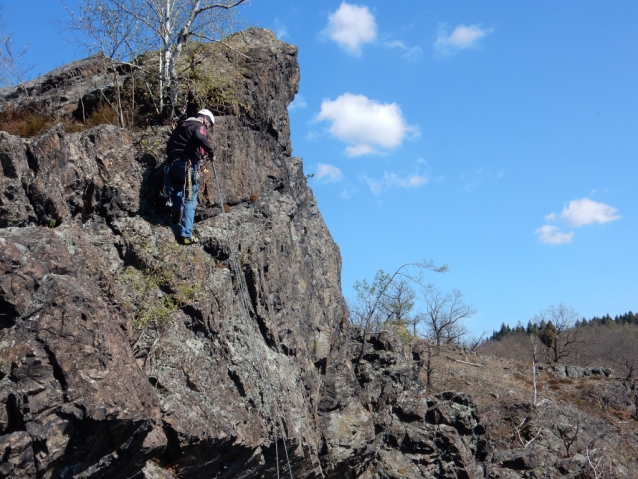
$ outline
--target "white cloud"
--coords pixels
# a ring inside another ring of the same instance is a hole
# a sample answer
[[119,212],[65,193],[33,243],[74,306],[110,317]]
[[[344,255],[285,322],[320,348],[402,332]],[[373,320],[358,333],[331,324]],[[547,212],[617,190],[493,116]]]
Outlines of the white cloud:
[[340,169],[332,165],[326,164],[319,164],[316,173],[316,177],[319,179],[324,179],[329,182],[337,182],[342,179],[343,175]]
[[307,107],[307,104],[304,97],[301,95],[297,94],[294,99],[293,102],[290,103],[288,107],[289,110],[302,109]]
[[353,157],[366,155],[371,154],[379,154],[378,150],[371,146],[366,144],[360,144],[350,147],[346,147],[346,152],[349,157]]
[[317,120],[322,121],[328,121],[333,122],[329,129],[332,135],[345,142],[354,144],[345,150],[350,157],[380,153],[379,149],[390,149],[400,146],[404,139],[411,136],[418,136],[418,127],[407,125],[400,108],[396,103],[380,103],[364,96],[346,93],[333,100],[323,100]]
[[394,41],[386,42],[385,45],[386,46],[390,48],[397,48],[405,50],[408,48],[403,41],[396,40]]
[[417,187],[424,184],[427,184],[427,177],[420,175],[416,174],[402,178],[397,175],[393,173],[384,173],[384,180],[387,186],[399,186],[405,188],[410,188]]
[[539,241],[546,244],[563,244],[571,242],[574,234],[574,232],[564,233],[559,231],[559,228],[556,226],[548,225],[544,225],[535,231],[535,234],[539,236]]
[[283,24],[281,22],[277,16],[274,21],[275,25],[275,33],[277,38],[282,39],[288,35],[287,31],[287,27]]
[[420,47],[416,46],[415,46],[402,55],[403,58],[409,61],[414,62],[418,61],[423,55],[422,49]]
[[357,189],[356,188],[350,189],[346,188],[340,193],[340,197],[344,199],[348,199],[352,197],[357,191]]
[[404,42],[399,40],[391,41],[383,43],[388,48],[397,48],[404,51],[402,58],[409,61],[414,62],[418,61],[422,57],[423,53],[421,48],[417,46],[412,47],[408,47]]
[[428,179],[426,176],[419,174],[414,174],[402,177],[394,173],[385,172],[382,179],[377,179],[371,178],[366,175],[362,176],[370,188],[373,194],[378,195],[383,191],[395,187],[399,187],[408,189],[418,187],[428,183]]
[[492,32],[492,29],[483,29],[476,25],[469,25],[471,26],[461,25],[457,26],[452,33],[448,36],[446,25],[443,25],[440,29],[438,37],[434,45],[435,50],[442,54],[446,54],[476,46],[479,40]]
[[367,7],[363,6],[353,5],[343,2],[337,11],[329,15],[329,22],[325,32],[331,39],[335,41],[349,52],[355,55],[359,55],[361,45],[372,41],[376,38],[376,23],[374,18]]
[[582,199],[570,201],[568,206],[563,209],[561,213],[561,217],[574,227],[579,227],[593,223],[604,224],[619,219],[620,215],[616,215],[617,209],[606,204],[593,201],[587,197]]
[[[579,200],[573,200],[562,210],[560,214],[550,213],[543,218],[548,222],[561,221],[574,228],[578,228],[587,225],[596,223],[603,224],[619,219],[620,215],[616,215],[617,209],[603,203],[596,202],[588,198],[584,198]],[[574,231],[567,233],[560,232],[558,226],[548,225],[544,225],[536,230],[535,234],[539,235],[539,240],[544,243],[551,244],[561,244],[571,242],[574,235]]]
[[363,177],[366,182],[370,188],[373,194],[378,195],[381,191],[383,188],[383,184],[381,181],[371,178],[367,177],[367,175]]

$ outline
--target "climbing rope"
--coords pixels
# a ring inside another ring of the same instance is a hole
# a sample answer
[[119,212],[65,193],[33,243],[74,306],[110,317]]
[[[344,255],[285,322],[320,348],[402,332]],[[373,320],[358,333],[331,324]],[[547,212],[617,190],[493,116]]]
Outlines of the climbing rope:
[[[248,299],[247,286],[238,262],[230,231],[230,224],[227,213],[224,208],[224,202],[214,160],[212,164],[222,215],[224,219],[227,241],[230,253],[231,262],[237,282],[238,293],[245,319],[249,321],[251,320],[247,297]],[[278,429],[281,428],[282,434],[282,438],[290,479],[294,479],[288,453],[285,435],[285,431],[277,402],[274,400],[272,392],[272,382],[268,373],[264,366],[266,362],[264,357],[262,361],[257,361],[257,368],[260,376],[267,386],[266,388],[271,408],[271,412],[275,415],[271,418],[275,440],[276,464],[277,479],[280,479],[278,441]],[[258,352],[253,336],[248,333],[251,343],[251,349]]]

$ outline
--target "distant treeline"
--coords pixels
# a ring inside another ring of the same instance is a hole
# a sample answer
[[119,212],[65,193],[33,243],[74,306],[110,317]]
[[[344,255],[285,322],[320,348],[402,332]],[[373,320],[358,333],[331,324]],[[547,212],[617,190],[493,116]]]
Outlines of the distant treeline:
[[[540,322],[529,320],[526,327],[519,321],[517,325],[513,328],[503,323],[500,329],[494,331],[488,340],[500,340],[513,334],[517,334],[538,335],[550,327],[551,321],[547,323],[541,320]],[[589,320],[584,317],[580,321],[576,321],[574,326],[577,327],[631,324],[638,325],[638,315],[630,311],[622,315],[617,315],[613,318],[608,314],[601,317],[595,316]]]
[[476,350],[481,354],[521,361],[526,361],[570,364],[583,367],[600,366],[614,369],[616,375],[635,381],[638,374],[638,315],[630,311],[612,318],[609,314],[601,317],[585,318],[579,319],[578,313],[570,307],[560,304],[549,308],[535,315],[525,327],[520,321],[514,329],[505,324],[488,339],[480,344]]

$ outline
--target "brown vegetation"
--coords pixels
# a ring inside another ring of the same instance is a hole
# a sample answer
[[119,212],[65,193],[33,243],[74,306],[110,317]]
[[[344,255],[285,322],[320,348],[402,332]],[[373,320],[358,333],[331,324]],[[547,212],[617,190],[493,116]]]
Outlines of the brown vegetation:
[[117,113],[115,109],[109,105],[101,105],[91,113],[84,123],[70,118],[59,119],[54,116],[49,109],[36,103],[32,103],[19,107],[12,106],[0,111],[0,129],[14,135],[24,138],[31,138],[49,129],[58,123],[63,123],[65,130],[69,133],[73,133],[80,132],[99,125],[106,124],[110,124],[117,125]]
[[[173,118],[163,118],[159,106],[161,102],[156,93],[160,88],[153,70],[155,56],[151,52],[140,55],[132,64],[122,65],[103,57],[99,71],[106,72],[113,80],[112,87],[102,87],[79,100],[73,112],[63,111],[57,102],[28,101],[32,98],[26,90],[20,94],[24,103],[8,101],[0,106],[0,130],[25,138],[36,136],[58,123],[62,123],[67,132],[75,133],[103,124],[110,124],[135,131],[153,124],[174,122]],[[176,113],[181,118],[194,115],[200,108],[207,107],[216,114],[220,112],[237,114],[241,110],[249,109],[238,94],[238,86],[244,78],[245,60],[241,54],[233,52],[244,48],[240,34],[227,38],[226,44],[233,45],[233,51],[223,44],[194,44],[187,47],[179,65],[180,77],[180,101]],[[59,88],[68,87],[63,81]]]
[[[441,355],[436,358],[436,375],[429,388],[432,393],[448,390],[472,391],[472,399],[479,409],[481,421],[487,429],[493,448],[511,452],[501,453],[506,457],[525,457],[524,450],[540,457],[551,449],[568,461],[589,456],[598,473],[586,462],[583,478],[629,477],[611,473],[619,467],[635,472],[638,451],[634,439],[638,426],[635,406],[629,404],[632,394],[631,381],[610,377],[590,375],[575,379],[555,378],[551,367],[541,365],[534,378],[532,366],[532,349],[529,342],[525,343],[520,334],[515,337],[509,336],[501,341],[489,341],[481,347],[482,352],[472,352],[460,347],[443,346]],[[492,343],[506,350],[505,345],[521,344],[519,348],[512,351],[512,355],[525,356],[523,360],[505,359],[485,354],[485,348]],[[420,370],[420,379],[426,383],[427,373],[424,366]],[[600,475],[604,463],[605,475]],[[539,395],[535,397],[534,383]],[[618,438],[613,438],[612,429]],[[482,367],[472,366],[479,363]]]
[[[616,370],[618,376],[633,379],[638,373],[638,325],[625,323],[626,324],[607,324],[603,325],[595,324],[573,327],[573,332],[577,331],[579,340],[567,363],[583,367],[596,366],[607,367]],[[485,342],[476,349],[480,354],[521,361],[532,361],[532,336],[522,332],[515,332],[499,339],[492,339]],[[553,349],[545,347],[539,361],[544,362],[554,362]]]

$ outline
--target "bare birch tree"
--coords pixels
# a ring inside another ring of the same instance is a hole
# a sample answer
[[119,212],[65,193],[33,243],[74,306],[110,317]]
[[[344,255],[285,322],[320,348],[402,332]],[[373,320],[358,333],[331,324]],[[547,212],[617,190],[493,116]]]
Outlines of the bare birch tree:
[[180,78],[178,68],[179,61],[185,46],[193,39],[212,41],[219,41],[230,26],[233,17],[232,12],[235,8],[248,2],[248,0],[81,0],[79,14],[72,14],[71,22],[77,30],[85,33],[88,38],[94,40],[94,50],[101,51],[107,56],[122,61],[131,61],[142,51],[157,51],[157,78],[159,85],[158,99],[159,109],[164,116],[172,116],[178,102]]

